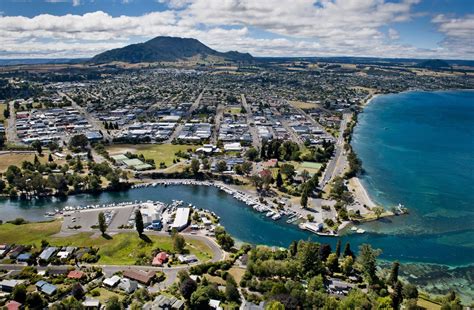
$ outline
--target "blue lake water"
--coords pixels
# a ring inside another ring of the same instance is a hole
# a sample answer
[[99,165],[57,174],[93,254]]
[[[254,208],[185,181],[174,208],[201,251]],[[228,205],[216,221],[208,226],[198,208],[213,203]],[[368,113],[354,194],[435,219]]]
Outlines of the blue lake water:
[[[471,253],[471,263],[474,262],[472,251],[474,247],[474,91],[455,91],[427,92],[417,91],[376,97],[359,116],[359,121],[354,132],[352,144],[356,152],[362,160],[365,171],[362,180],[372,198],[385,206],[392,206],[401,203],[410,209],[410,215],[392,219],[390,224],[376,222],[364,225],[366,229],[374,232],[399,236],[411,235],[417,237],[430,239],[433,245],[430,251],[441,251],[441,247],[447,245],[456,245],[454,250],[460,257],[465,252]],[[422,245],[421,240],[417,244]]]
[[[354,133],[353,146],[363,161],[363,165],[367,172],[362,181],[366,184],[372,197],[387,206],[403,203],[411,210],[410,215],[391,218],[390,220],[363,225],[369,231],[365,234],[351,234],[341,237],[343,242],[349,241],[353,250],[363,243],[369,243],[374,247],[382,249],[382,259],[445,264],[454,266],[474,263],[474,228],[473,215],[474,197],[473,160],[474,92],[439,92],[433,93],[411,92],[397,95],[382,96],[375,99],[360,116]],[[310,239],[335,245],[337,238],[321,237],[298,229],[282,220],[275,222],[214,187],[188,186],[177,185],[141,188],[118,193],[108,192],[97,195],[85,194],[67,197],[63,200],[52,198],[29,201],[0,200],[0,220],[12,219],[19,216],[32,220],[42,220],[45,212],[68,205],[81,205],[140,200],[159,200],[165,202],[177,199],[214,211],[221,217],[221,222],[234,237],[245,242],[287,247],[292,240]]]

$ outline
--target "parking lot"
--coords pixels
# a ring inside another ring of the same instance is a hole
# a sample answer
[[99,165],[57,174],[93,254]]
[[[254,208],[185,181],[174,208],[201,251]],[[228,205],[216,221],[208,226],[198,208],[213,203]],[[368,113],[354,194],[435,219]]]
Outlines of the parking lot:
[[124,206],[122,207],[116,207],[104,208],[89,210],[82,210],[78,211],[68,212],[64,214],[64,220],[62,228],[63,231],[74,229],[80,231],[90,231],[92,226],[98,225],[98,216],[100,212],[104,213],[106,217],[106,222],[108,226],[108,229],[118,229],[122,225],[127,225],[130,218],[134,209],[134,206]]

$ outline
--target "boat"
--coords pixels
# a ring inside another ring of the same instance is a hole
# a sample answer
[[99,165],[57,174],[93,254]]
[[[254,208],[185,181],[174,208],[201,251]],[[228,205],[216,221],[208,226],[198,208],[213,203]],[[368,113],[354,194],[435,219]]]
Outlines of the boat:
[[359,234],[361,234],[365,233],[365,230],[360,228],[355,231]]
[[272,216],[272,220],[279,220],[281,217],[282,216],[278,213],[276,213],[276,214]]
[[272,211],[270,211],[266,213],[266,217],[270,217],[274,215],[274,212]]

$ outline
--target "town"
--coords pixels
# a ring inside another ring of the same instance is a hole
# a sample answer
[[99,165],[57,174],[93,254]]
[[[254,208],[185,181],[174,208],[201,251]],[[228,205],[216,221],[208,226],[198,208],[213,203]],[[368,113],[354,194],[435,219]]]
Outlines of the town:
[[[35,66],[16,71],[3,67],[0,73],[3,93],[18,94],[0,101],[3,112],[0,192],[5,198],[32,201],[44,198],[182,185],[214,188],[240,201],[249,209],[275,223],[285,222],[316,235],[335,237],[366,232],[357,224],[409,213],[402,204],[385,209],[371,200],[359,179],[361,163],[349,144],[358,113],[378,94],[418,89],[472,88],[472,76],[445,72],[428,74],[424,70],[372,65],[358,65],[291,60],[252,66],[205,65],[201,66],[163,66],[126,69],[114,65],[56,69],[46,72]],[[220,223],[219,214],[199,205],[188,205],[177,197],[169,203],[157,200],[125,201],[118,203],[85,203],[47,211],[40,225],[18,217],[0,225],[0,270],[0,302],[9,309],[38,308],[133,309],[266,309],[273,304],[283,304],[288,310],[326,304],[343,309],[363,304],[369,290],[376,292],[370,301],[380,307],[398,308],[404,298],[406,305],[416,306],[419,294],[415,286],[398,281],[398,263],[394,263],[392,271],[383,270],[376,273],[375,260],[379,252],[367,245],[361,246],[357,257],[347,243],[343,251],[340,239],[336,248],[309,241],[294,242],[288,249],[237,244]],[[438,302],[457,306],[458,297],[449,295]],[[9,236],[16,228],[24,229],[24,236],[18,239]]]

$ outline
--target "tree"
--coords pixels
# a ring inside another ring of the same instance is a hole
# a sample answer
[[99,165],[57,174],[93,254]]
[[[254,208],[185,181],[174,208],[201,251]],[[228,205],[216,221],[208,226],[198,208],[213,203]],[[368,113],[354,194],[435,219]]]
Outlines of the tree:
[[123,308],[123,307],[119,300],[117,296],[111,296],[106,303],[105,308],[107,310],[122,310]]
[[303,191],[300,202],[302,208],[306,208],[308,204],[308,196],[306,191]]
[[74,298],[78,300],[82,300],[84,298],[85,294],[84,290],[81,284],[79,283],[75,283],[72,288],[71,293]]
[[280,302],[275,300],[273,300],[269,302],[265,305],[265,310],[285,310],[285,306]]
[[103,236],[105,233],[107,228],[105,216],[103,212],[100,212],[98,215],[98,221],[99,229]]
[[280,169],[281,173],[283,173],[288,179],[292,180],[295,174],[295,169],[293,165],[289,164],[283,164]]
[[47,307],[48,303],[38,292],[33,292],[29,294],[28,294],[26,298],[26,305],[27,305],[29,309],[45,309],[43,308]]
[[377,258],[380,253],[380,250],[375,250],[368,244],[362,244],[359,249],[358,263],[367,280],[371,284],[377,280],[376,271]]
[[324,281],[323,277],[319,274],[311,278],[308,283],[308,290],[313,292],[318,291],[325,292]]
[[16,286],[15,286],[12,292],[12,299],[20,303],[24,303],[26,300],[27,294],[27,290],[25,285],[24,284],[20,284]]
[[177,233],[173,235],[173,248],[175,252],[180,253],[180,254],[184,252],[185,247],[186,243],[184,237]]
[[250,174],[252,170],[252,166],[253,167],[251,162],[247,161],[243,163],[242,162],[241,168],[243,173],[246,175]]
[[72,136],[69,142],[69,147],[74,151],[85,151],[87,148],[89,144],[89,142],[87,138],[84,134],[79,134],[79,135]]
[[253,146],[246,151],[245,156],[248,160],[253,161],[255,161],[258,157],[259,154],[257,150]]
[[280,172],[281,171],[278,171],[276,179],[276,186],[279,188],[281,188],[283,184],[283,181],[282,176]]
[[187,278],[182,281],[181,280],[180,289],[181,295],[187,300],[189,300],[190,299],[192,294],[197,289],[197,285],[196,281],[195,281],[188,276]]
[[305,169],[301,172],[301,176],[303,180],[303,182],[305,182],[309,179],[310,175],[308,171]]
[[377,218],[378,220],[384,211],[384,208],[379,206],[377,206],[373,208],[372,211],[373,211]]
[[392,305],[393,309],[398,310],[403,300],[402,292],[403,288],[402,282],[398,281],[394,284],[392,295],[391,293]]
[[391,272],[389,277],[388,282],[390,285],[394,285],[398,280],[399,267],[400,265],[398,261],[394,261],[396,262],[393,262]]
[[4,118],[4,119],[8,119],[10,116],[10,109],[8,108],[8,104],[7,106],[3,112]]
[[222,160],[218,162],[216,166],[217,171],[222,173],[223,172],[227,170],[227,163],[223,160]]
[[219,226],[215,228],[215,235],[217,242],[225,251],[229,251],[234,245],[234,241],[232,237],[225,231],[223,227]]
[[344,258],[346,256],[350,256],[354,258],[354,254],[351,249],[350,247],[350,243],[348,241],[345,245],[345,246],[343,254]]
[[38,140],[36,140],[32,142],[31,145],[36,151],[40,156],[42,153],[42,146],[40,141]]
[[328,257],[326,261],[326,265],[332,273],[338,271],[339,267],[338,257],[335,253],[331,253]]
[[200,163],[198,159],[193,158],[191,162],[191,170],[194,176],[197,176],[199,172]]
[[297,252],[298,243],[294,240],[293,240],[290,245],[289,248],[290,255],[293,257],[296,256]]
[[140,237],[143,234],[144,228],[143,218],[141,213],[140,210],[136,210],[135,213],[135,226],[137,231]]
[[235,280],[232,276],[233,275],[228,274],[226,278],[226,283],[225,294],[227,301],[238,302],[240,301],[240,296],[239,292],[237,288],[237,284]]
[[352,274],[351,273],[353,269],[354,260],[352,256],[345,256],[342,262],[341,261],[341,266],[342,272],[346,275]]
[[341,245],[341,241],[339,238],[336,245],[335,253],[337,257],[340,257]]
[[412,284],[407,284],[403,286],[403,289],[402,294],[404,299],[417,299],[418,297],[418,291],[416,286]]

